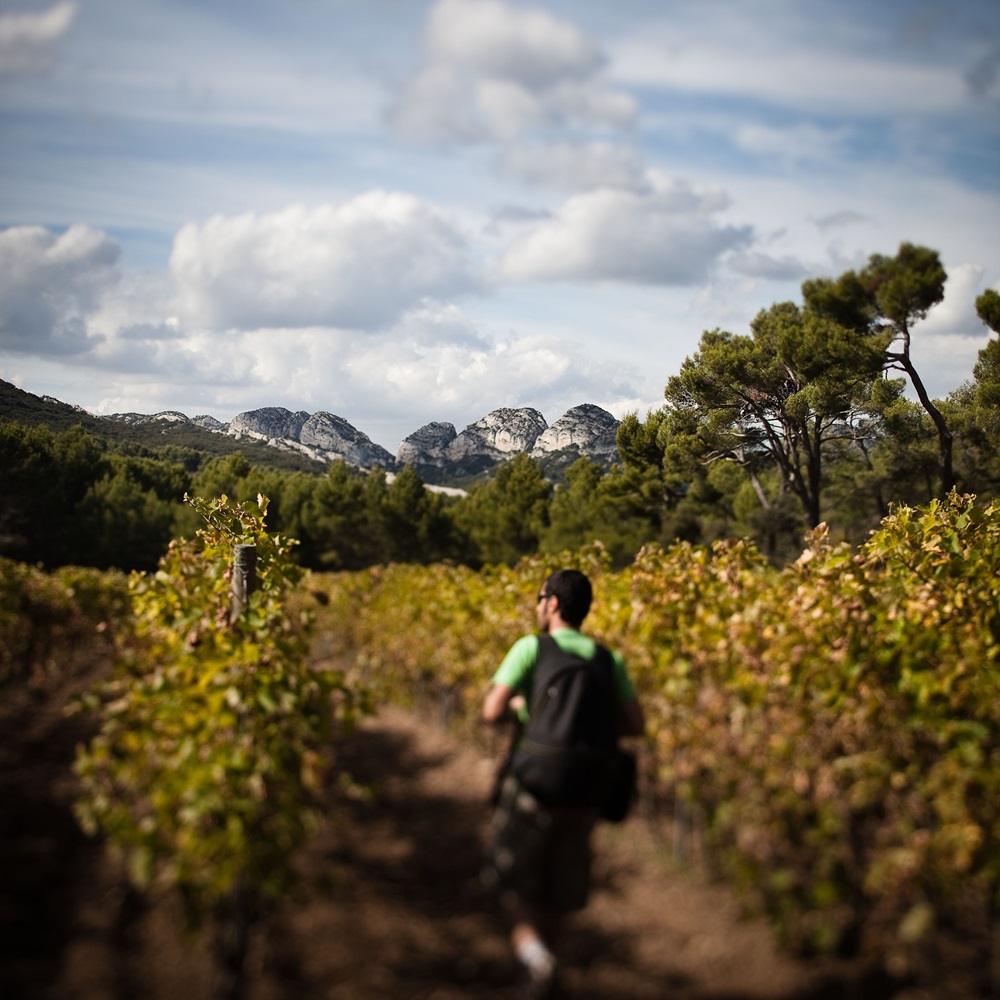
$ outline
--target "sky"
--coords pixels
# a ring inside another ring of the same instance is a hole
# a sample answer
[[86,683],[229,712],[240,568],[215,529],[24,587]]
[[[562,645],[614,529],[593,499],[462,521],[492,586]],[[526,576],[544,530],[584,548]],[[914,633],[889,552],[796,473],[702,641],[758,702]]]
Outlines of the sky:
[[617,416],[661,407],[664,386],[712,328],[745,335],[756,313],[780,301],[800,302],[803,279],[837,276],[909,241],[937,250],[948,273],[945,297],[913,330],[912,356],[932,396],[941,398],[965,382],[990,334],[974,313],[977,294],[1000,285],[1000,5],[993,0],[614,0],[18,0],[0,0],[0,379],[100,414],[170,410],[228,420],[241,411],[270,406],[340,415],[394,454],[403,438],[432,420],[463,428],[497,407],[535,407],[551,425],[575,404],[596,403]]

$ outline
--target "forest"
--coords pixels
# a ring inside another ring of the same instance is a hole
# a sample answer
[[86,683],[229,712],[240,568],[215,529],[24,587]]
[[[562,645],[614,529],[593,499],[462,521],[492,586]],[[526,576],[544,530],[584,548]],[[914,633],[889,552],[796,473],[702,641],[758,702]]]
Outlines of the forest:
[[[64,564],[151,571],[174,537],[190,535],[200,525],[183,496],[269,497],[269,529],[297,538],[296,560],[310,570],[349,570],[393,562],[432,563],[443,559],[475,567],[602,542],[617,566],[627,565],[646,542],[707,544],[727,537],[749,537],[775,566],[799,555],[806,532],[825,522],[834,539],[860,544],[895,504],[920,505],[955,489],[989,501],[1000,487],[1000,339],[990,338],[967,382],[942,400],[931,400],[909,349],[927,312],[942,300],[947,276],[936,250],[904,243],[894,257],[873,255],[864,269],[802,283],[802,304],[778,303],[760,311],[745,334],[705,330],[698,349],[666,383],[662,408],[625,415],[618,432],[619,461],[608,470],[583,457],[554,483],[527,454],[518,454],[459,498],[429,491],[412,467],[393,477],[335,462],[325,472],[289,467],[285,454],[255,444],[252,453],[221,454],[174,443],[157,447],[104,433],[95,419],[64,428],[29,423],[15,411],[0,424],[0,555],[53,568]],[[975,301],[985,327],[1000,332],[1000,294],[989,289]]]

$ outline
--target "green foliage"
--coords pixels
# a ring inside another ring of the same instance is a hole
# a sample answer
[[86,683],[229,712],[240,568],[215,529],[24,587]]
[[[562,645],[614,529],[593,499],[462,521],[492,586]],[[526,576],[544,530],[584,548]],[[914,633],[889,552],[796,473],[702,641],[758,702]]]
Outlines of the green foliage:
[[101,573],[93,569],[67,566],[50,573],[0,556],[0,686],[12,681],[44,677],[56,680],[63,678],[71,667],[73,655],[79,644],[96,638],[109,642],[116,628],[128,627],[126,578],[120,573]]
[[[813,527],[820,522],[824,456],[831,440],[848,437],[851,425],[870,399],[871,387],[882,368],[885,339],[859,336],[824,315],[783,302],[759,313],[751,325],[752,338],[715,330],[704,333],[698,352],[683,363],[680,373],[668,380],[665,396],[672,411],[666,432],[671,439],[672,456],[682,462],[725,460],[742,467],[753,480],[768,468],[780,475],[781,490],[799,498],[806,521]],[[773,501],[760,485],[757,494],[765,509]]]
[[615,564],[626,565],[644,543],[660,535],[664,504],[664,490],[661,463],[657,461],[641,466],[633,458],[623,466],[615,465],[605,473],[598,465],[582,457],[568,469],[566,486],[556,486],[549,510],[549,524],[542,533],[541,552],[553,554],[586,547],[597,541],[604,546]]
[[[241,450],[230,454],[208,459],[191,478],[188,492],[195,496],[217,496],[252,497],[260,493],[271,498],[274,482],[264,480],[269,478],[269,470],[252,466]],[[193,506],[185,505],[175,520],[175,534],[182,537],[191,537],[202,524],[201,515]],[[276,523],[276,511],[268,508],[272,523]]]
[[602,469],[595,463],[585,458],[580,458],[567,470],[565,487],[556,487],[552,497],[549,514],[550,523],[542,535],[542,547],[544,551],[559,552],[579,547],[593,539],[599,514],[597,508],[597,491],[603,477]]
[[538,463],[522,452],[500,465],[492,479],[475,487],[455,511],[456,525],[472,541],[475,560],[487,563],[514,563],[522,556],[535,552],[548,523],[548,509],[553,487],[544,478]]
[[[308,554],[308,565],[329,569],[355,569],[378,562],[382,552],[381,528],[377,511],[370,506],[366,495],[365,480],[341,460],[331,465],[326,477],[316,483],[300,515],[300,538],[303,548]],[[382,479],[369,487],[369,495],[374,490],[380,498],[385,485]]]
[[182,468],[158,460],[103,452],[99,442],[78,426],[57,435],[45,428],[9,423],[0,425],[0,461],[6,472],[0,485],[0,552],[14,558],[40,562],[49,568],[66,564],[85,564],[101,568],[152,569],[171,537],[173,521],[187,482]]
[[997,426],[1000,410],[1000,339],[993,339],[980,351],[974,371],[976,383],[976,403],[982,409],[983,424]]
[[[549,510],[549,524],[542,534],[541,550],[553,554],[599,542],[603,545],[616,565],[626,565],[648,541],[671,539],[690,530],[696,535],[701,534],[701,523],[695,518],[685,524],[684,515],[675,513],[691,487],[677,471],[680,462],[668,470],[667,447],[676,443],[668,437],[668,415],[666,410],[650,411],[642,421],[635,412],[626,414],[618,428],[617,445],[620,461],[606,471],[589,459],[580,459],[567,470],[566,484],[556,487]],[[696,463],[684,467],[684,473],[698,477]]]
[[[313,795],[323,782],[322,751],[331,720],[331,696],[336,690],[343,714],[352,712],[353,694],[338,672],[311,670],[307,664],[309,621],[289,619],[286,601],[303,573],[290,559],[291,541],[264,531],[267,499],[233,504],[224,496],[216,500],[185,498],[207,524],[192,541],[173,541],[154,576],[133,575],[130,584],[135,626],[123,644],[116,674],[86,704],[101,711],[101,732],[78,755],[76,767],[83,788],[76,810],[86,831],[101,831],[124,859],[137,886],[180,889],[192,920],[210,914],[236,885],[248,885],[263,902],[279,900],[291,881],[290,853],[316,823]],[[231,621],[231,571],[235,544],[256,545],[258,582],[243,613]]]
[[636,412],[626,413],[619,426],[616,436],[616,445],[622,465],[626,468],[642,470],[652,467],[659,468],[663,461],[663,445],[660,439],[660,429],[667,415],[663,410],[655,411],[650,410],[647,414],[645,421],[640,421]]
[[986,290],[978,296],[975,303],[977,314],[983,323],[991,330],[996,333],[1000,333],[1000,291],[991,288]]
[[389,548],[390,561],[415,562],[430,562],[452,555],[452,526],[446,510],[447,503],[443,495],[426,489],[423,481],[411,466],[406,466],[389,485],[382,504],[384,531]]
[[604,547],[594,544],[569,556],[528,556],[512,566],[498,562],[479,569],[442,563],[426,566],[395,564],[354,573],[317,575],[314,582],[325,589],[330,601],[318,616],[320,624],[338,635],[343,648],[355,656],[358,668],[378,699],[443,707],[469,728],[478,715],[482,690],[508,647],[521,632],[533,627],[535,600],[540,583],[558,566],[575,566],[598,580],[610,566]]
[[5,470],[0,485],[0,552],[13,558],[30,559],[51,567],[67,560],[61,558],[74,534],[73,513],[83,500],[92,481],[102,473],[101,451],[80,427],[56,435],[44,428],[31,428],[16,424],[2,424],[0,428],[0,466]]
[[184,478],[179,468],[165,466],[147,459],[131,459],[113,455],[107,460],[108,472],[89,486],[79,506],[80,554],[88,564],[102,568],[120,567],[144,570],[154,569],[170,540],[180,498],[183,494]]
[[892,327],[894,333],[899,334],[907,330],[915,320],[925,318],[928,311],[943,299],[946,274],[937,252],[931,249],[904,242],[893,259],[879,254],[872,255],[867,266],[859,277],[881,319]]
[[913,386],[921,405],[934,425],[938,443],[939,493],[944,494],[955,486],[952,449],[953,434],[940,410],[930,398],[911,357],[911,327],[915,321],[925,318],[929,309],[943,299],[946,273],[935,250],[903,242],[894,258],[874,254],[859,277],[869,294],[874,328],[887,331],[892,339],[885,355],[886,368],[903,371]]
[[[975,387],[975,405],[979,424],[994,435],[1000,427],[1000,339],[992,338],[980,352],[974,369]],[[988,288],[976,300],[977,313],[982,322],[994,332],[1000,334],[1000,292]]]
[[[763,509],[787,492],[797,496],[808,526],[835,519],[841,534],[856,540],[887,512],[890,501],[923,502],[947,492],[957,483],[952,455],[956,429],[975,439],[986,410],[967,418],[931,400],[911,359],[911,327],[942,299],[946,274],[936,251],[904,242],[894,257],[873,254],[863,270],[803,282],[803,307],[781,302],[760,313],[751,325],[751,338],[715,330],[704,333],[699,350],[666,385],[666,397],[671,407],[664,461],[668,470],[694,478],[696,464],[724,460],[739,464],[750,476]],[[878,378],[891,370],[903,371],[916,391],[923,417],[901,398],[903,381]],[[755,481],[768,466],[780,474],[781,491],[774,495]],[[778,512],[762,519],[772,526],[788,520]],[[987,324],[991,315],[989,297],[982,303]],[[989,385],[989,358],[980,369]],[[972,447],[982,452],[984,442],[978,439]],[[982,481],[990,493],[994,491],[989,478]]]
[[915,907],[929,906],[944,915],[970,886],[985,899],[998,885],[997,825],[1000,724],[995,693],[1000,676],[1000,621],[997,602],[1000,561],[1000,506],[976,507],[971,498],[952,496],[919,512],[898,508],[857,555],[818,532],[798,563],[775,576],[732,547],[716,548],[712,562],[689,550],[647,555],[637,566],[638,595],[647,610],[632,654],[649,663],[641,650],[660,650],[662,680],[655,715],[664,778],[706,810],[713,842],[726,868],[758,893],[788,939],[803,947],[829,949],[861,933],[887,949],[906,949],[895,937],[898,925]]
[[47,427],[55,436],[78,426],[97,442],[102,452],[116,452],[137,457],[147,457],[183,466],[188,473],[194,473],[208,458],[224,456],[240,450],[254,464],[286,472],[303,471],[317,474],[322,472],[323,464],[298,453],[277,449],[261,441],[235,438],[209,430],[195,423],[172,420],[146,420],[135,423],[92,415],[73,406],[26,392],[0,379],[0,418],[6,422],[14,422],[33,427]]

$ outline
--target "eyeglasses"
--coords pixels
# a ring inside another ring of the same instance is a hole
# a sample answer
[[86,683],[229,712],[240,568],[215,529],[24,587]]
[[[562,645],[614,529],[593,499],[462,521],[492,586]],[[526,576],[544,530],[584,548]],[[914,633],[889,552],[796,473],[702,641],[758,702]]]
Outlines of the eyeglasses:
[[552,595],[545,593],[539,593],[537,599],[538,603],[546,599]]

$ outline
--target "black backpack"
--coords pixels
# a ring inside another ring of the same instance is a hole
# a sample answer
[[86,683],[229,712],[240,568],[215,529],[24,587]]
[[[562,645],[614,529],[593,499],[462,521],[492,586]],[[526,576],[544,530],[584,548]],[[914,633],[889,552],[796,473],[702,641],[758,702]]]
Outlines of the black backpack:
[[541,635],[530,700],[530,714],[522,735],[513,752],[509,770],[530,793],[547,805],[572,806],[603,806],[608,797],[617,742],[616,723],[616,689],[612,655],[599,644],[593,658],[586,660],[562,650],[550,635]]

